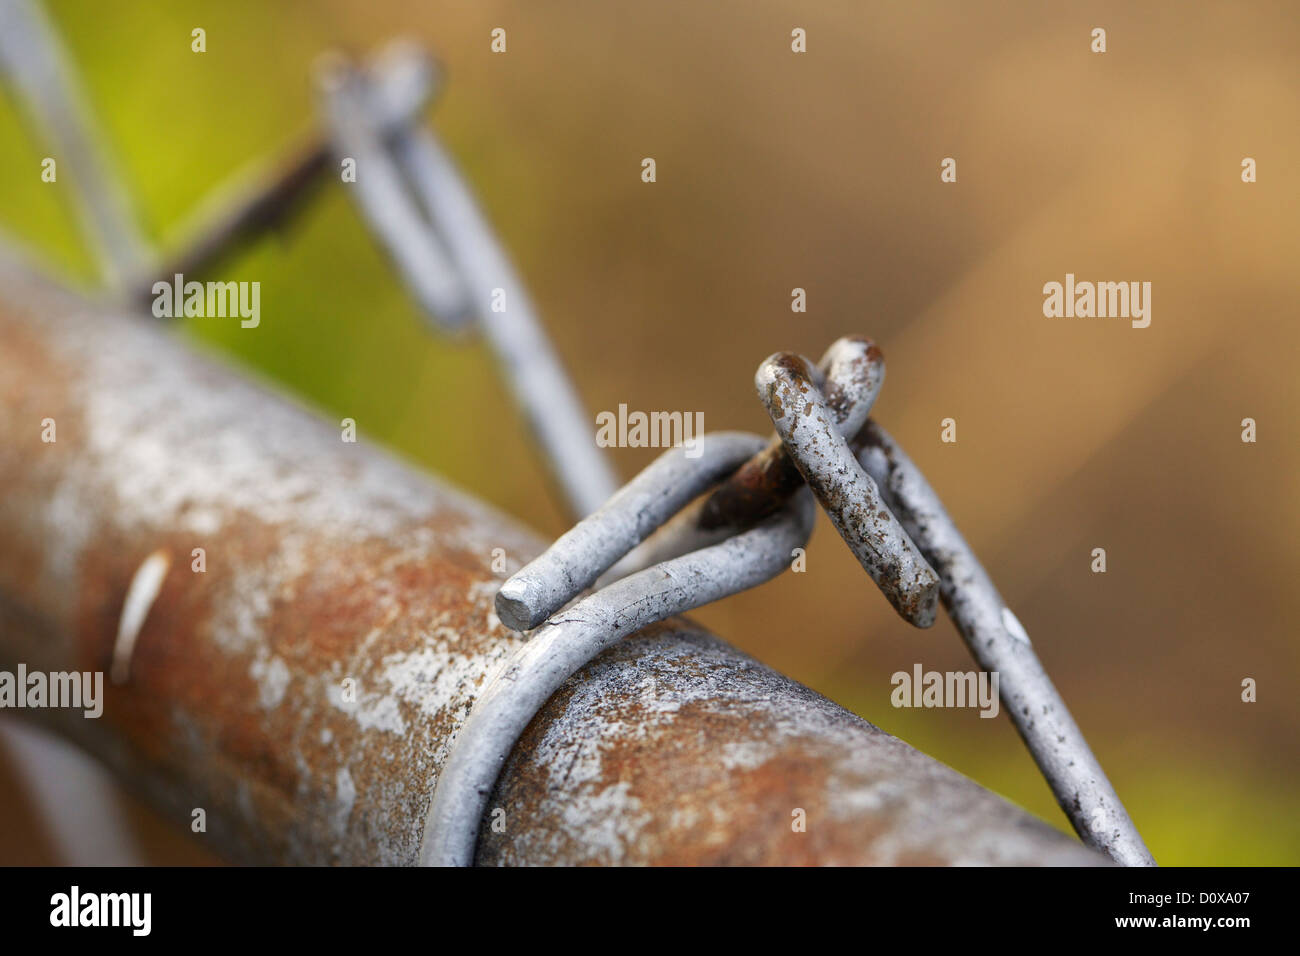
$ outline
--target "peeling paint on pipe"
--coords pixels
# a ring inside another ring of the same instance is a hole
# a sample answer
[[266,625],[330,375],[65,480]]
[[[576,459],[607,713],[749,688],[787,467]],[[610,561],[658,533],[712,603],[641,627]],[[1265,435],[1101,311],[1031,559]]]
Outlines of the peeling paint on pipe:
[[[485,679],[525,639],[501,625],[493,610],[492,548],[504,548],[516,567],[541,552],[542,542],[507,517],[365,445],[341,442],[338,428],[195,354],[155,322],[107,311],[39,279],[0,247],[0,587],[0,666],[108,671],[126,594],[140,562],[161,548],[177,557],[135,639],[128,683],[105,686],[105,714],[97,721],[50,709],[38,715],[81,744],[182,826],[202,807],[210,843],[231,860],[284,863],[409,864],[418,859],[435,778]],[[1103,863],[1103,858],[924,755],[684,621],[675,618],[620,642],[569,680],[531,723],[496,782],[478,849],[479,864],[690,863]],[[57,421],[56,442],[40,440],[45,417]],[[204,572],[189,561],[194,548],[204,548]],[[791,826],[803,811],[807,831]]]

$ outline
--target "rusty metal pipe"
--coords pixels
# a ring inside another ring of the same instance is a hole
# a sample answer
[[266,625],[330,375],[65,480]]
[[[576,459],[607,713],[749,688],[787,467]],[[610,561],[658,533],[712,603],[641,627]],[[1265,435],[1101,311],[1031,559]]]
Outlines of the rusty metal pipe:
[[[168,568],[136,631],[123,684],[105,683],[102,718],[60,708],[26,712],[59,729],[116,771],[133,788],[183,825],[203,809],[209,842],[230,859],[256,862],[402,864],[418,860],[434,785],[449,748],[493,666],[524,642],[494,616],[493,548],[505,549],[513,568],[540,552],[542,543],[507,517],[363,444],[341,442],[339,429],[196,354],[158,324],[89,304],[35,275],[0,246],[0,598],[0,668],[109,671],[128,589],[143,561],[160,550],[171,556]],[[488,802],[476,859],[480,863],[1099,863],[1104,858],[793,681],[777,674],[680,618],[643,630],[598,656],[549,699],[510,754]],[[41,441],[45,418],[55,421],[55,442]]]

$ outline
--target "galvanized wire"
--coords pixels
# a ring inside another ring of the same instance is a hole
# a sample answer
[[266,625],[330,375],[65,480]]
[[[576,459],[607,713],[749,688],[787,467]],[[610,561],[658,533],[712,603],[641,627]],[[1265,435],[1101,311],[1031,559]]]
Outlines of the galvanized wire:
[[756,387],[788,454],[853,553],[900,615],[918,627],[927,627],[934,623],[938,599],[938,578],[889,509],[882,502],[873,481],[860,468],[805,359],[791,353],[778,353],[761,363],[755,379]]
[[[604,506],[556,540],[554,544],[503,584],[496,597],[497,614],[503,623],[516,630],[530,630],[543,622],[655,531],[685,505],[730,472],[764,444],[749,434],[720,432],[705,434],[699,459],[691,459],[679,448],[663,454],[613,496]],[[737,457],[746,448],[747,454]]]
[[608,456],[595,444],[593,419],[587,414],[547,334],[524,285],[445,149],[429,129],[411,129],[396,139],[393,149],[418,193],[463,282],[483,334],[502,369],[502,374],[575,515],[589,515],[614,493],[620,484]]
[[[717,487],[676,514],[643,543],[621,560],[597,582],[598,586],[646,566],[719,541],[758,522],[778,510],[789,496],[805,486],[803,478],[787,453],[779,435],[773,434],[766,446],[719,483]],[[863,337],[844,337],[833,343],[823,356],[817,370],[819,384],[825,382],[825,392],[831,414],[842,432],[853,435],[863,425],[883,384],[885,369],[880,351],[871,340]]]
[[[789,566],[789,553],[806,542],[814,520],[811,496],[805,492],[793,496],[780,511],[755,527],[722,542],[655,565],[609,585],[554,616],[533,633],[528,643],[509,659],[476,702],[438,778],[427,824],[421,862],[428,865],[471,865],[479,826],[498,774],[520,734],[547,699],[576,671],[619,639],[657,621],[765,582]],[[532,620],[536,614],[565,604],[654,526],[657,518],[696,494],[764,446],[761,437],[735,433],[708,434],[701,459],[687,459],[681,449],[670,450],[606,504],[509,581],[498,598],[498,613],[515,620]]]
[[1070,821],[1084,842],[1126,865],[1154,865],[1154,860],[1034,652],[1024,629],[1003,601],[919,471],[868,415],[883,380],[884,366],[878,350],[867,339],[841,339],[831,347],[816,370],[801,356],[780,352],[761,364],[754,383],[776,427],[778,439],[757,451],[708,496],[696,498],[700,483],[685,484],[681,459],[664,458],[616,496],[619,506],[582,523],[502,587],[497,600],[499,617],[510,626],[525,630],[548,618],[626,553],[600,583],[694,548],[705,548],[768,515],[806,481],[847,544],[898,612],[917,627],[932,625],[940,596],[980,666],[999,674],[1001,699]]
[[447,253],[414,202],[403,173],[390,154],[379,118],[385,110],[379,103],[382,88],[342,59],[323,62],[318,72],[322,108],[331,132],[335,159],[355,162],[356,177],[347,190],[356,202],[364,218],[412,292],[425,317],[441,329],[462,330],[473,317],[470,301]]
[[999,674],[1000,699],[1081,840],[1127,866],[1150,866],[1154,861],[1101,767],[1034,652],[1029,639],[920,472],[899,447],[873,420],[854,430],[866,415],[846,415],[840,395],[846,383],[835,379],[845,371],[830,367],[822,393],[819,373],[797,354],[779,353],[760,364],[755,384],[789,455],[847,543],[897,610],[914,623],[933,622],[937,593],[981,668]]
[[[541,449],[549,471],[574,517],[587,516],[619,488],[611,461],[594,441],[594,420],[587,415],[519,277],[452,160],[433,132],[417,125],[418,112],[437,82],[432,58],[410,42],[391,43],[365,68],[338,57],[325,57],[316,76],[326,131],[323,141],[313,137],[268,172],[242,176],[197,214],[184,249],[160,272],[166,275],[207,270],[222,255],[287,217],[313,183],[329,168],[328,158],[354,160],[357,177],[344,185],[432,327],[445,334],[481,330],[501,367],[504,380]],[[153,282],[136,279],[137,296],[144,299]]]
[[860,435],[858,461],[872,478],[890,509],[939,574],[942,601],[980,668],[999,674],[999,690],[1006,709],[1061,806],[1083,842],[1126,866],[1154,866],[1155,862],[1119,798],[1034,651],[1024,628],[1008,607],[918,468],[878,423],[869,422]]
[[[493,350],[507,384],[574,516],[588,516],[619,488],[614,467],[594,441],[594,422],[585,411],[511,262],[452,161],[432,131],[412,125],[394,132],[390,155],[385,155],[372,135],[364,159],[358,159],[358,187],[372,175],[381,181],[356,192],[367,222],[378,232],[407,282],[426,293],[416,296],[434,323],[458,327],[472,319]],[[360,102],[349,108],[348,97],[374,82],[358,69],[349,75],[334,73],[325,91],[325,111],[335,117],[334,128],[343,138],[336,149],[354,149],[356,131],[362,127],[365,111]],[[408,44],[395,44],[378,57],[374,70],[383,73],[413,72],[408,63],[422,55]],[[461,300],[442,304],[426,287],[435,277],[454,276]],[[367,200],[366,189],[383,193]]]

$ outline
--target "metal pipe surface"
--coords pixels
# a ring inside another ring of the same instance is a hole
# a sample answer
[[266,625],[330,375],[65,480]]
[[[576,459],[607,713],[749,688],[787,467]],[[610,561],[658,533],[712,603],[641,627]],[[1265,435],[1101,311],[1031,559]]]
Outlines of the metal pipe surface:
[[[203,809],[208,841],[234,861],[291,863],[408,864],[419,860],[434,785],[457,732],[497,664],[525,641],[497,620],[492,599],[505,575],[492,572],[493,549],[504,549],[511,572],[542,550],[542,542],[509,518],[363,443],[342,442],[338,428],[191,350],[159,324],[88,303],[36,275],[0,246],[0,669],[104,672],[103,715],[96,720],[70,709],[25,710],[73,738],[182,826]],[[476,859],[479,864],[830,863],[1098,864],[1104,858],[794,681],[775,673],[681,618],[640,630],[595,658],[551,697],[512,750],[487,804]],[[136,572],[160,551],[167,557],[163,574]],[[122,684],[107,680],[117,650]],[[119,646],[119,632],[132,632],[128,655]]]

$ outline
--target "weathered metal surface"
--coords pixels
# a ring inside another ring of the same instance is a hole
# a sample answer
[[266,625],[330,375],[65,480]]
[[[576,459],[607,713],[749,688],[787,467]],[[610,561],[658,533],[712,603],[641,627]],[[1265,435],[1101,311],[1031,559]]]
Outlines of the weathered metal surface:
[[[529,727],[504,769],[488,807],[528,806],[527,827],[520,832],[508,812],[506,833],[495,833],[485,817],[478,860],[512,865],[541,859],[603,864],[744,865],[1100,865],[1106,858],[1045,832],[1040,822],[806,688],[774,672],[687,623],[671,622],[652,627],[608,650],[566,684]],[[798,809],[804,812],[806,832],[795,832]]]
[[[786,451],[779,435],[773,435],[767,443],[707,494],[689,504],[598,581],[602,584],[672,557],[716,543],[776,513],[793,494],[806,487],[804,479]],[[884,380],[885,367],[880,349],[866,337],[843,337],[831,345],[818,365],[827,405],[842,435],[855,435],[864,424]]]
[[[665,453],[622,492],[509,580],[496,597],[499,616],[521,604],[503,595],[512,584],[554,584],[568,588],[554,597],[554,608],[524,647],[511,656],[479,697],[438,780],[428,821],[422,863],[465,866],[473,862],[478,830],[488,796],[511,749],[539,709],[571,675],[617,641],[646,626],[766,582],[786,570],[791,550],[805,544],[813,526],[814,506],[810,493],[793,496],[782,510],[759,525],[715,545],[666,560],[610,584],[567,608],[560,609],[621,555],[615,552],[593,560],[593,545],[604,539],[619,539],[625,552],[644,537],[644,532],[617,535],[619,529],[636,532],[647,514],[646,494],[680,505],[698,493],[706,478],[735,468],[762,446],[762,438],[741,433],[713,433],[704,440],[701,459],[690,459],[678,448]],[[583,530],[589,530],[597,537],[583,539]]]
[[[77,740],[183,825],[203,807],[210,841],[233,860],[404,864],[418,860],[433,788],[450,746],[487,677],[523,640],[495,618],[492,549],[503,548],[513,565],[541,551],[541,541],[492,510],[360,444],[342,443],[338,429],[193,353],[154,322],[110,313],[37,280],[0,249],[0,592],[0,666],[108,671],[127,593],[141,562],[162,549],[172,560],[135,637],[124,684],[106,684],[102,719],[51,709],[36,714]],[[1095,863],[1103,858],[835,705],[676,619],[649,629],[603,653],[548,701],[508,760],[489,805],[505,812],[483,826],[478,863],[842,862]],[[41,442],[44,418],[57,421],[57,441]],[[807,833],[792,832],[792,812],[807,812]],[[194,548],[205,548],[206,571],[192,571]]]
[[[700,504],[697,522],[701,530],[743,527],[774,512],[783,500],[805,485],[802,476],[787,452],[780,437],[775,435],[764,449],[743,465]],[[832,344],[818,365],[826,384],[822,387],[827,407],[841,434],[855,435],[865,422],[884,381],[885,368],[882,353],[872,341],[864,337],[844,337]]]
[[756,375],[755,385],[789,455],[852,552],[900,615],[918,627],[931,627],[936,617],[939,593],[938,577],[893,515],[882,503],[873,480],[862,470],[839,427],[836,416],[815,383],[814,374],[805,359],[792,353],[779,353],[762,362]]

